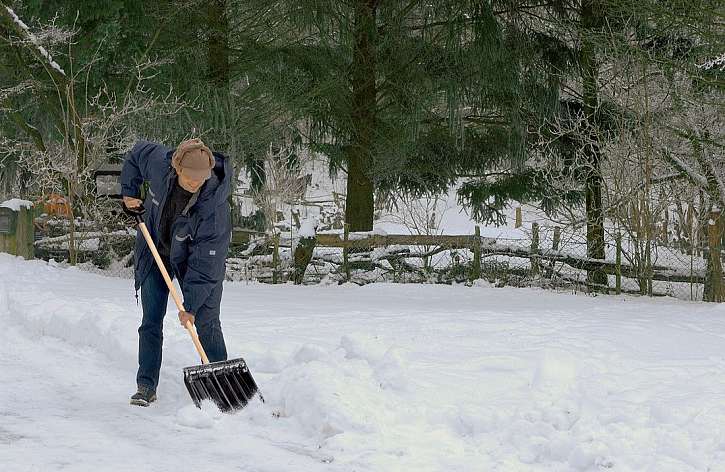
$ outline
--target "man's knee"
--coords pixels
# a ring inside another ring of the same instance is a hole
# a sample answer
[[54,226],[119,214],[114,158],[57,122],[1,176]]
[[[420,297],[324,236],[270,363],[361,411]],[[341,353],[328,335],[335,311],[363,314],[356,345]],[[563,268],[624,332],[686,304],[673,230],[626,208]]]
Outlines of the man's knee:
[[220,307],[222,288],[221,283],[219,286],[215,287],[206,303],[200,308],[199,313],[195,314],[195,325],[200,335],[203,333],[210,333],[216,331],[221,331],[220,314]]
[[219,317],[219,313],[217,310],[216,312],[204,310],[199,313],[195,318],[195,324],[200,336],[214,331],[221,330],[221,326]]

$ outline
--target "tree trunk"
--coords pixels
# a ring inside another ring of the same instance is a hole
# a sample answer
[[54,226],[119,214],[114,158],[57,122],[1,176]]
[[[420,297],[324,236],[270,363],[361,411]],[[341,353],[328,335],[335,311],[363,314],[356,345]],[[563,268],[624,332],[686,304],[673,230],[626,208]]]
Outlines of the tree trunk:
[[704,295],[703,297],[704,301],[717,302],[721,302],[725,301],[725,283],[723,280],[723,273],[721,257],[721,243],[722,235],[721,210],[714,210],[709,213],[708,230],[708,256]]
[[[588,258],[605,259],[604,218],[602,199],[602,178],[600,166],[601,156],[599,137],[597,130],[598,88],[598,66],[596,62],[593,32],[601,23],[599,0],[583,0],[581,13],[582,37],[582,45],[580,53],[580,63],[583,88],[583,106],[588,125],[585,138],[584,154],[587,160],[588,167],[586,177],[587,252]],[[606,286],[608,281],[605,273],[595,270],[590,270],[587,274],[587,279],[589,283]]]
[[207,72],[208,80],[215,86],[228,89],[230,72],[228,41],[229,29],[229,25],[227,13],[227,0],[210,0],[207,4],[208,48],[208,68]]
[[375,129],[376,87],[375,83],[376,73],[374,36],[376,23],[377,0],[358,0],[356,4],[355,19],[355,41],[351,71],[352,100],[351,121],[352,132],[350,144],[347,149],[347,192],[345,214],[345,221],[350,225],[350,231],[372,231],[374,208],[373,194],[374,186],[370,175],[372,164],[372,147]]
[[695,159],[699,164],[707,180],[707,188],[703,189],[709,198],[709,212],[702,206],[703,222],[702,236],[707,241],[706,262],[706,278],[704,286],[704,301],[721,302],[725,300],[721,259],[721,251],[722,227],[720,206],[723,200],[718,183],[715,170],[710,159],[704,154],[700,134],[696,133],[691,139]]
[[75,223],[74,205],[75,199],[75,188],[74,183],[75,179],[72,177],[67,179],[68,197],[68,203],[70,211],[69,218],[69,237],[68,241],[69,259],[69,264],[73,266],[77,265],[77,246],[75,238],[75,234],[76,230]]

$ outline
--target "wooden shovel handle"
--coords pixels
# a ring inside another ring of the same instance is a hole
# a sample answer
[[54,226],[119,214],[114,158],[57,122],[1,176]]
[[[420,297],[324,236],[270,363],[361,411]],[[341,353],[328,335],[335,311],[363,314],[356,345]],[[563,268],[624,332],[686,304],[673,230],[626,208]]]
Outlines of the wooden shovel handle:
[[[140,216],[136,216],[136,220],[141,231],[152,253],[158,267],[163,277],[179,311],[186,311],[184,307],[181,299],[169,275],[145,224]],[[202,346],[192,323],[188,320],[185,326],[191,337],[196,349],[201,357],[203,364],[208,364],[209,360]]]

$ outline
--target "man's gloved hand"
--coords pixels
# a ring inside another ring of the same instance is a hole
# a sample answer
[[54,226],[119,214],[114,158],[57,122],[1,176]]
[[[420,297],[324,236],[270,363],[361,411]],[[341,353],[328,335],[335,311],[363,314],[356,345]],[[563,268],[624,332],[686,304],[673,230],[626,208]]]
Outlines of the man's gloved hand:
[[192,313],[184,311],[180,311],[178,316],[181,323],[182,327],[186,327],[187,320],[188,321],[190,321],[192,325],[193,325],[195,321],[195,317]]
[[122,206],[125,213],[132,217],[141,216],[144,214],[145,210],[141,200],[133,197],[123,196],[123,202]]

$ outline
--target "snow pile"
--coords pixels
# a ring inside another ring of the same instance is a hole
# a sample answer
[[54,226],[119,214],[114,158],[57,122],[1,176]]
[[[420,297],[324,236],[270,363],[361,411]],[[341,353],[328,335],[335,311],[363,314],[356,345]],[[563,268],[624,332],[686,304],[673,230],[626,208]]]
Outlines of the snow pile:
[[33,203],[31,201],[19,199],[14,198],[14,199],[7,200],[1,203],[0,202],[0,207],[8,208],[16,212],[19,212],[21,207],[26,207],[24,208],[30,209],[33,207]]
[[297,235],[301,238],[314,238],[316,234],[316,230],[317,224],[316,220],[313,218],[307,218],[302,221],[301,226]]
[[[198,409],[191,404],[181,378],[181,369],[199,362],[186,332],[178,326],[173,305],[169,304],[164,335],[164,358],[157,402],[146,410],[126,404],[135,386],[137,334],[141,310],[134,302],[132,280],[107,277],[0,254],[0,342],[6,350],[0,368],[9,381],[0,385],[0,455],[4,470],[133,470],[151,467],[158,471],[198,470],[331,471],[601,471],[725,471],[725,307],[660,299],[572,296],[536,290],[453,286],[388,285],[315,287],[227,283],[222,308],[222,323],[230,357],[244,356],[267,402],[255,401],[235,415],[222,414],[208,402]],[[204,444],[189,455],[189,444]]]
[[406,375],[400,359],[391,349],[379,354],[385,349],[373,340],[343,336],[337,349],[329,350],[316,344],[307,344],[301,347],[293,354],[292,359],[269,388],[273,403],[281,405],[278,414],[283,417],[295,418],[307,433],[314,435],[321,441],[343,433],[381,433],[380,425],[385,424],[394,412],[402,413],[409,411],[395,391],[405,389]]
[[181,408],[178,412],[176,418],[177,423],[184,426],[201,429],[208,429],[212,428],[223,418],[223,414],[212,401],[208,400],[201,401],[201,409],[192,404],[187,405]]

